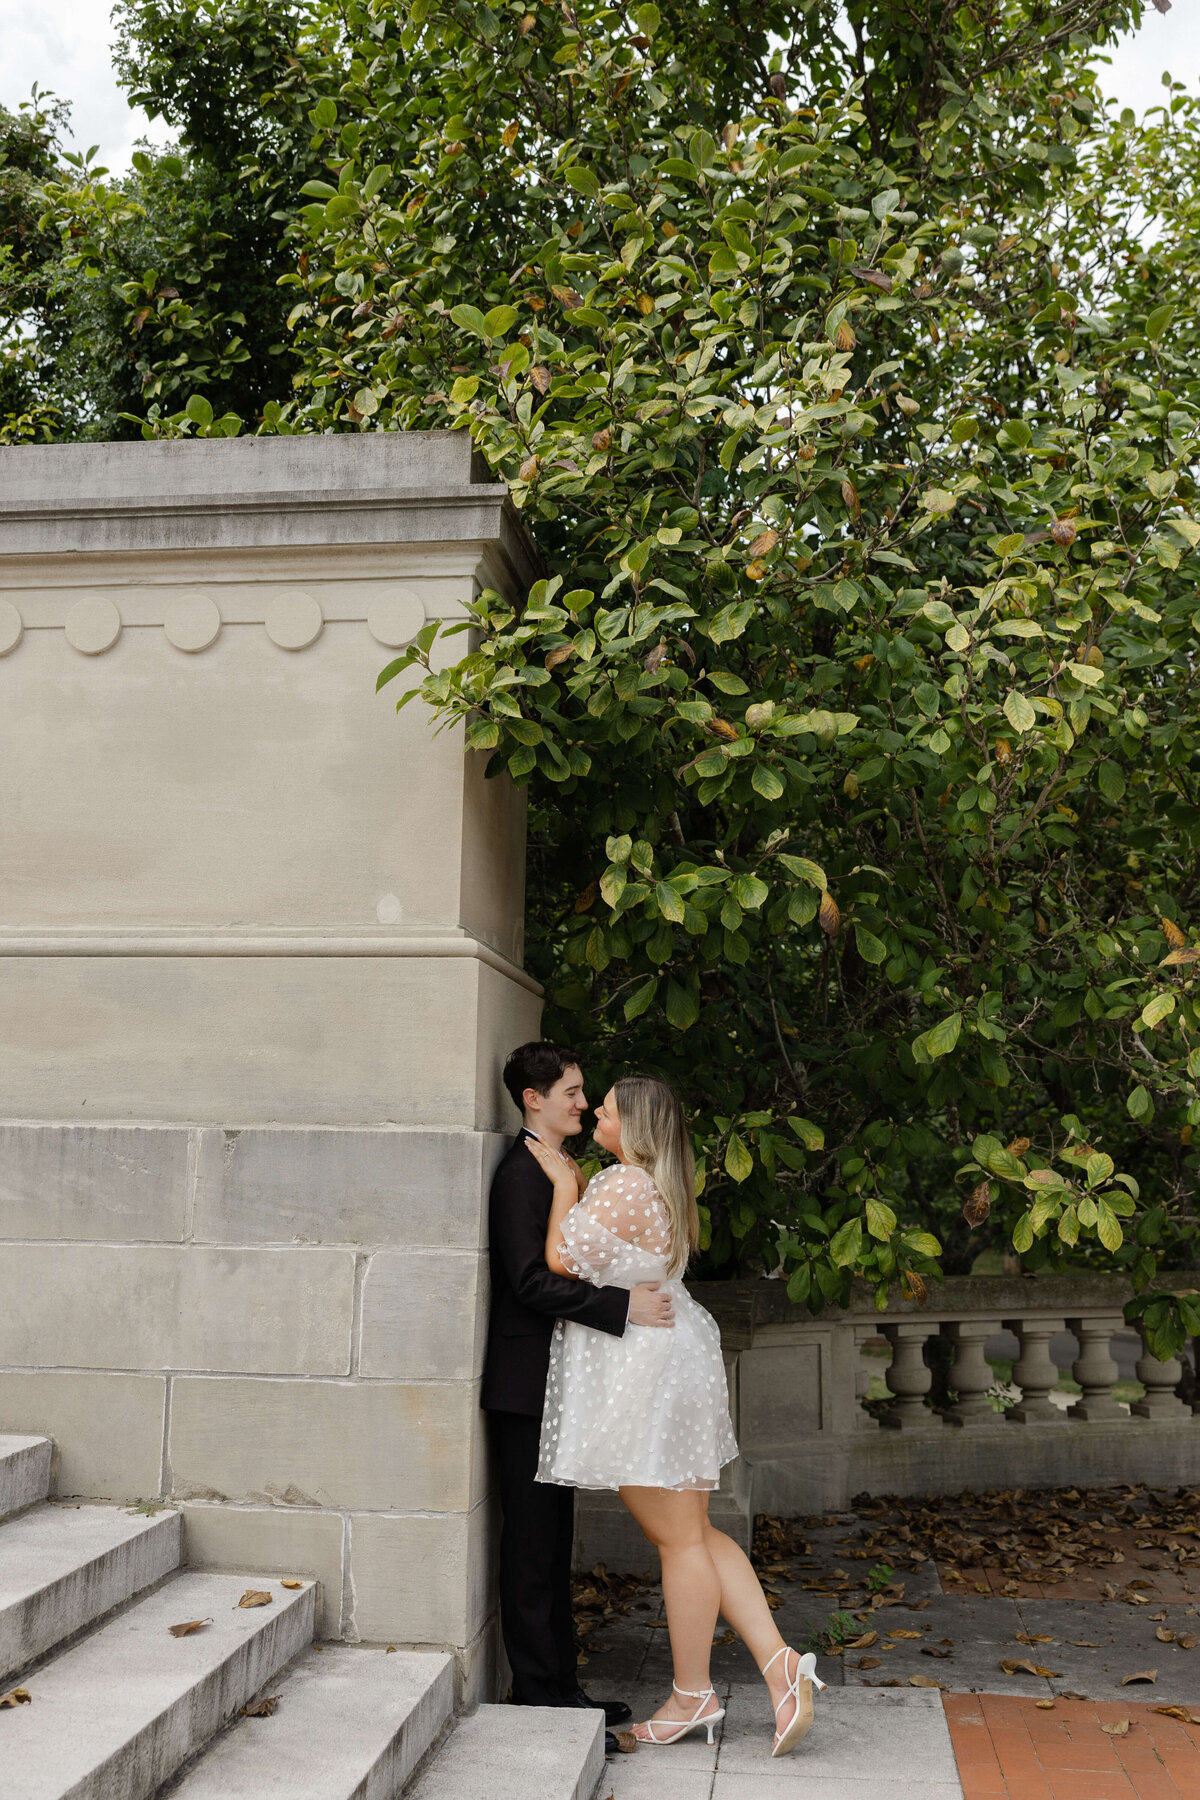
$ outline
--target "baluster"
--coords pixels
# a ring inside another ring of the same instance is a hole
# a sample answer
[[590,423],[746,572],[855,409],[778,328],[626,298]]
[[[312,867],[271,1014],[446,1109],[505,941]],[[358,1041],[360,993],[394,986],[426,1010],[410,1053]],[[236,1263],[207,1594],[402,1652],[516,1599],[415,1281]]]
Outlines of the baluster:
[[1100,1317],[1067,1319],[1067,1329],[1074,1333],[1079,1343],[1079,1355],[1072,1365],[1072,1371],[1082,1390],[1081,1398],[1067,1408],[1069,1417],[1088,1422],[1127,1420],[1128,1414],[1113,1397],[1112,1390],[1119,1374],[1118,1366],[1111,1356],[1111,1339],[1124,1323],[1120,1314]]
[[972,1317],[949,1325],[945,1330],[955,1346],[955,1359],[950,1375],[950,1384],[959,1396],[946,1417],[947,1424],[963,1428],[995,1427],[1003,1422],[1002,1415],[992,1410],[987,1399],[988,1390],[996,1384],[996,1377],[984,1354],[986,1343],[1001,1327],[998,1319]]
[[1013,1382],[1021,1388],[1021,1400],[1004,1415],[1008,1421],[1024,1425],[1065,1425],[1067,1415],[1049,1400],[1048,1396],[1057,1387],[1059,1373],[1049,1351],[1050,1339],[1065,1328],[1064,1319],[1039,1318],[1007,1320],[1005,1325],[1019,1336],[1022,1353],[1013,1368]]
[[1134,1364],[1137,1377],[1143,1384],[1146,1391],[1143,1399],[1133,1402],[1130,1414],[1143,1419],[1174,1421],[1190,1417],[1189,1410],[1173,1391],[1182,1377],[1182,1365],[1176,1357],[1162,1362],[1151,1354],[1143,1336],[1143,1356]]
[[893,1346],[892,1361],[885,1374],[886,1384],[895,1398],[880,1422],[889,1429],[925,1430],[941,1428],[942,1419],[922,1404],[932,1385],[932,1375],[924,1360],[924,1345],[932,1327],[923,1323],[890,1323],[882,1325],[882,1330]]

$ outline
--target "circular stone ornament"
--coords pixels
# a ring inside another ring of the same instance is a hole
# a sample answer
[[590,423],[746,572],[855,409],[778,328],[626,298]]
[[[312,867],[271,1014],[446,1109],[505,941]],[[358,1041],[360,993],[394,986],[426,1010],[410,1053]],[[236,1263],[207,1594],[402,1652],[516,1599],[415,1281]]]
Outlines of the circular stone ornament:
[[368,629],[379,643],[390,648],[401,648],[412,642],[426,622],[425,607],[420,598],[410,590],[399,588],[372,598],[368,604],[367,617]]
[[265,628],[270,639],[281,648],[296,652],[309,647],[321,633],[324,621],[320,604],[310,595],[299,589],[273,597],[267,604],[265,611]]
[[21,640],[24,628],[21,614],[13,604],[6,600],[0,600],[0,656],[6,656],[17,647]]
[[180,595],[167,604],[164,620],[164,631],[169,642],[180,651],[193,654],[206,650],[214,643],[221,629],[222,621],[219,609],[210,597],[201,593]]
[[123,629],[121,615],[113,600],[98,596],[79,600],[71,607],[65,620],[65,634],[70,645],[80,653],[91,656],[102,654],[114,645]]

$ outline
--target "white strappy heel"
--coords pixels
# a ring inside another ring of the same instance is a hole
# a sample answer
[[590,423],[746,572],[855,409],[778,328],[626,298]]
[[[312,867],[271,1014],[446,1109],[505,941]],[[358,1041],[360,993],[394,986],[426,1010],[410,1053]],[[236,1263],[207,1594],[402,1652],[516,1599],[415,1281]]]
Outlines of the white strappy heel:
[[790,1653],[797,1656],[797,1667],[783,1698],[775,1708],[775,1717],[790,1698],[795,1704],[793,1716],[783,1731],[776,1730],[772,1757],[778,1757],[786,1754],[807,1735],[813,1721],[812,1689],[822,1690],[826,1684],[815,1675],[815,1655],[811,1652],[801,1656],[789,1646],[784,1646],[772,1656],[761,1671],[764,1677],[781,1655],[785,1658],[785,1677],[787,1670],[786,1656]]
[[655,1735],[655,1723],[675,1725],[675,1721],[643,1721],[650,1737],[637,1741],[662,1747],[677,1742],[698,1726],[707,1727],[707,1741],[710,1746],[714,1743],[713,1728],[726,1715],[723,1707],[702,1717],[702,1708],[710,1697],[715,1697],[715,1690],[711,1687],[702,1691],[682,1690],[673,1680],[672,1685],[675,1692],[684,1697],[697,1698],[700,1702],[700,1708],[691,1720],[681,1722],[668,1738],[660,1738]]

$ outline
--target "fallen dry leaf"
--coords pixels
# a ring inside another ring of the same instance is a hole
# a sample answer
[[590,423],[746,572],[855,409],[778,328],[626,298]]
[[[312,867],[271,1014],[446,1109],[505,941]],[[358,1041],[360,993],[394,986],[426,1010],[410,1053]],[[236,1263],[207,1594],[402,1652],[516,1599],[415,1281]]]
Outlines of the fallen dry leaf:
[[935,1646],[923,1646],[920,1653],[933,1658],[942,1659],[950,1659],[953,1655],[953,1650],[942,1648]]
[[211,1619],[199,1619],[172,1625],[168,1628],[171,1635],[182,1638],[194,1633],[213,1622]]
[[998,1665],[1002,1672],[1011,1675],[1018,1673],[1027,1673],[1034,1676],[1046,1678],[1059,1676],[1062,1672],[1054,1671],[1040,1665],[1036,1665],[1027,1659],[1004,1659]]
[[1038,1700],[1035,1704],[1038,1709],[1043,1710],[1050,1710],[1054,1709],[1056,1703],[1052,1700]]
[[1014,1640],[1031,1646],[1040,1643],[1052,1643],[1056,1640],[1052,1635],[1042,1634],[1017,1633]]
[[915,1631],[906,1629],[896,1628],[888,1630],[887,1635],[892,1638],[897,1639],[901,1639],[918,1640],[923,1637],[924,1633],[920,1631]]
[[877,1657],[865,1656],[859,1659],[853,1666],[861,1670],[865,1670],[877,1668],[881,1666],[881,1659]]
[[10,1709],[25,1704],[31,1704],[31,1696],[25,1687],[16,1687],[0,1697],[0,1708]]
[[1155,1713],[1170,1717],[1184,1723],[1194,1724],[1200,1724],[1200,1715],[1192,1713],[1182,1706],[1172,1705],[1159,1705],[1152,1708]]
[[618,1751],[624,1754],[630,1754],[636,1752],[638,1741],[633,1732],[618,1730],[615,1734]]
[[1131,1727],[1131,1719],[1123,1718],[1115,1721],[1101,1722],[1100,1726],[1101,1730],[1111,1737],[1123,1737],[1127,1735]]
[[273,1715],[281,1696],[277,1694],[272,1696],[268,1696],[247,1704],[242,1710],[243,1716],[250,1717],[269,1717]]
[[1179,1635],[1176,1640],[1178,1647],[1187,1650],[1194,1649],[1200,1641],[1195,1634],[1188,1633]]
[[846,1649],[867,1649],[873,1647],[878,1641],[878,1631],[870,1630],[846,1645]]
[[1086,1647],[1097,1648],[1102,1647],[1098,1641],[1084,1640],[1067,1640],[1074,1647]]
[[942,1689],[943,1685],[934,1678],[923,1674],[915,1674],[909,1677],[908,1685],[920,1688],[927,1688]]
[[1129,1685],[1135,1683],[1152,1683],[1156,1682],[1157,1672],[1156,1668],[1129,1674],[1123,1678],[1120,1685]]
[[1175,1641],[1175,1632],[1162,1626],[1156,1628],[1155,1636],[1157,1640],[1163,1643],[1171,1643]]
[[247,1590],[242,1596],[237,1604],[237,1608],[249,1608],[267,1605],[273,1603],[273,1597],[268,1591],[260,1590]]
[[297,1590],[303,1587],[303,1583],[298,1580],[283,1580],[281,1583],[282,1587],[289,1590]]

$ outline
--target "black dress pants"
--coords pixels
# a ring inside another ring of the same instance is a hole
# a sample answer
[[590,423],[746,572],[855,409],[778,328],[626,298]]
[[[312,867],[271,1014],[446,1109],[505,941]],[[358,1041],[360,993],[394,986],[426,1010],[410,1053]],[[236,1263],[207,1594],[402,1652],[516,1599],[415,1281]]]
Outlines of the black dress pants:
[[488,1415],[502,1514],[499,1554],[499,1585],[502,1634],[513,1676],[513,1701],[524,1705],[554,1705],[570,1699],[579,1687],[570,1594],[575,1489],[536,1482],[541,1422],[539,1418],[492,1410]]

